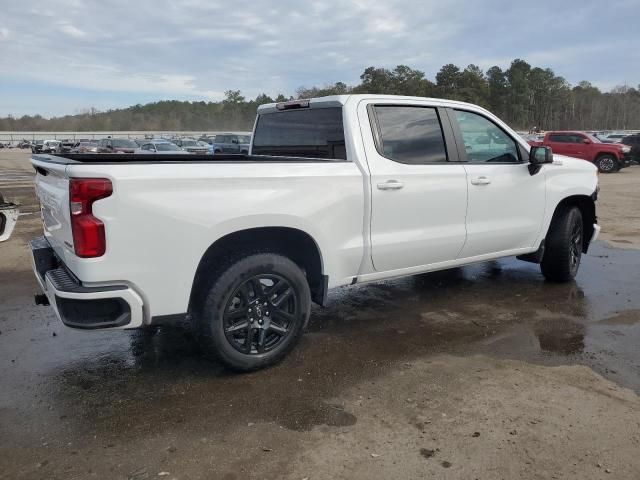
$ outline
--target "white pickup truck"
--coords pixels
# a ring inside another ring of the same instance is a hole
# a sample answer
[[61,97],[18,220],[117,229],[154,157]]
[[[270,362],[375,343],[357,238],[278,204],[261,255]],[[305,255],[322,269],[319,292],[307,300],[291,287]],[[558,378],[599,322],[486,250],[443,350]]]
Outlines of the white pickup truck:
[[277,362],[296,345],[309,319],[311,302],[324,304],[329,288],[451,268],[509,256],[540,263],[543,276],[552,281],[569,281],[576,275],[582,255],[600,231],[596,223],[597,169],[588,161],[553,155],[547,147],[531,147],[504,123],[481,107],[455,101],[382,95],[344,95],[260,106],[249,155],[154,156],[94,154],[33,155],[32,163],[37,172],[36,188],[42,207],[44,236],[31,241],[36,276],[45,294],[36,296],[37,302],[51,304],[64,324],[77,329],[127,329],[187,321],[200,333],[199,337],[228,367],[245,372]]

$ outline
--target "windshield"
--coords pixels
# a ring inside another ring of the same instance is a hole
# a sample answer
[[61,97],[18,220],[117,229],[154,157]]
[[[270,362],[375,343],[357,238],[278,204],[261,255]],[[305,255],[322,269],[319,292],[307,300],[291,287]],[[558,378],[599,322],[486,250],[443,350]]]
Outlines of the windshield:
[[594,143],[603,143],[599,138],[593,135],[585,133],[586,136]]
[[155,146],[158,152],[159,151],[180,151],[181,149],[176,145],[172,143],[156,143]]
[[112,142],[113,147],[118,148],[137,148],[138,145],[132,140],[126,139],[113,139]]
[[244,144],[249,144],[251,140],[251,137],[248,135],[239,135],[238,137],[239,143]]
[[182,142],[181,142],[183,146],[197,146],[197,144],[195,140],[182,140]]

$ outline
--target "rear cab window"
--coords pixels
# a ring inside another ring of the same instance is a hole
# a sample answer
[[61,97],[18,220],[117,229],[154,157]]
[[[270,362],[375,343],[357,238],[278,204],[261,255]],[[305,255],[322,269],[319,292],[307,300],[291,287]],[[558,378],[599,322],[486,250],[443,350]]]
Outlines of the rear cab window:
[[448,162],[447,154],[443,132],[436,108],[430,107],[406,105],[374,105],[373,109],[379,135],[376,143],[376,147],[379,153],[386,158],[400,163],[413,164],[426,164]]
[[285,156],[341,160],[347,160],[343,121],[342,107],[311,107],[263,113],[259,114],[256,124],[252,150],[253,155]]

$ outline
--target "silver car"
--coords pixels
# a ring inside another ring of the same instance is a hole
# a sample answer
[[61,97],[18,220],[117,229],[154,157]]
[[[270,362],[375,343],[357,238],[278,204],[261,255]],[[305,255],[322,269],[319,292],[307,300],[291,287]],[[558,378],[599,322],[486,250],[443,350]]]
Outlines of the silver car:
[[177,155],[184,154],[188,155],[189,153],[173,143],[169,142],[165,140],[149,140],[141,145],[134,153],[139,154],[162,154]]

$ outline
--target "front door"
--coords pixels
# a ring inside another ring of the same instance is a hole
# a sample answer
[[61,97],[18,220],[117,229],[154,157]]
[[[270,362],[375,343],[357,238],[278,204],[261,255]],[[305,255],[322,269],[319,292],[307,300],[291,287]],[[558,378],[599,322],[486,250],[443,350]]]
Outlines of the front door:
[[544,169],[532,176],[528,169],[528,159],[524,158],[523,148],[519,147],[518,142],[492,120],[478,113],[460,110],[455,110],[451,115],[456,120],[464,146],[467,161],[464,165],[467,176],[469,194],[466,224],[467,232],[467,239],[460,257],[465,258],[523,248],[532,247],[542,228],[546,198]]
[[[367,160],[369,165],[372,197],[371,228],[372,259],[375,270],[380,272],[433,264],[456,259],[465,241],[465,219],[467,203],[466,175],[463,165],[457,161],[455,146],[446,144],[442,124],[447,121],[435,107],[411,103],[386,103],[382,102],[358,110],[364,135]],[[449,125],[445,123],[449,137],[453,138]]]

